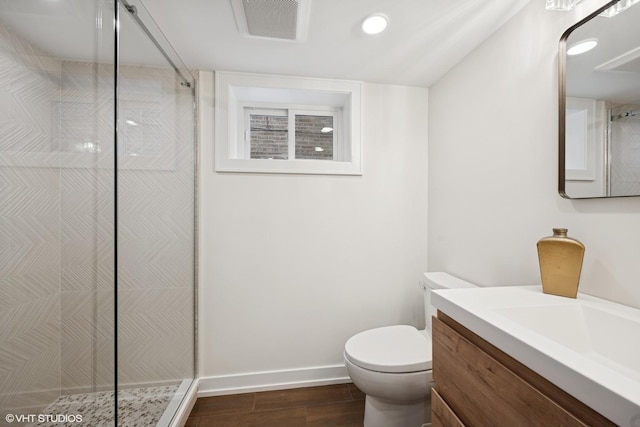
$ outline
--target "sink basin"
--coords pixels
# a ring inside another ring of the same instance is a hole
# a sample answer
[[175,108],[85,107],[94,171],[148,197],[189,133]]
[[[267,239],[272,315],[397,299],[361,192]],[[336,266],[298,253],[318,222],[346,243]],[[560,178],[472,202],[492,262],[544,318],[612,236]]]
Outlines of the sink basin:
[[640,427],[640,310],[583,294],[574,299],[544,294],[539,286],[512,286],[504,287],[437,290],[432,293],[432,304],[469,329],[619,425]]
[[503,308],[494,310],[498,314],[506,317],[508,321],[514,322],[540,335],[608,367],[624,375],[628,375],[640,382],[640,321],[581,304],[563,305],[565,304],[544,306]]

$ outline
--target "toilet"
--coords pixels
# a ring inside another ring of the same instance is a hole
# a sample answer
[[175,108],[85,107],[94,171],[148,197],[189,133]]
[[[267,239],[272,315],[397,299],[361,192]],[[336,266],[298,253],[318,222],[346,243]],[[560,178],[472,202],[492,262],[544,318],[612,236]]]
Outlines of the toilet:
[[421,284],[424,294],[426,329],[422,331],[407,325],[396,325],[367,330],[352,336],[345,344],[344,357],[348,373],[355,385],[366,395],[364,427],[420,427],[430,422],[430,395],[433,384],[432,371],[431,316],[435,315],[435,309],[430,302],[431,290],[476,287],[474,285],[443,272],[425,273]]

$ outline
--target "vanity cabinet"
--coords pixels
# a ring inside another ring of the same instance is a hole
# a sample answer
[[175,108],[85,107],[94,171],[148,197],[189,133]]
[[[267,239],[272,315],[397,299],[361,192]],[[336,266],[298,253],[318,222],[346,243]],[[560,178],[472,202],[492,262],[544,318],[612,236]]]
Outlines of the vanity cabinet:
[[616,426],[612,422],[584,404],[440,311],[432,323],[433,341],[433,373],[435,384],[432,394],[432,422],[434,427],[489,426],[564,426],[568,427],[579,426]]

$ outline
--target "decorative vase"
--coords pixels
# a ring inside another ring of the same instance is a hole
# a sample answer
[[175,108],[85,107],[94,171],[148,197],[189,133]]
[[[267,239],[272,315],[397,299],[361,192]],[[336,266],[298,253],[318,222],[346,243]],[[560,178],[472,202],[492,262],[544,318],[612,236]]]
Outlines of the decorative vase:
[[573,298],[576,298],[582,266],[585,248],[583,244],[577,240],[567,237],[567,229],[561,228],[553,228],[553,236],[543,238],[537,242],[537,246],[543,290],[544,293]]

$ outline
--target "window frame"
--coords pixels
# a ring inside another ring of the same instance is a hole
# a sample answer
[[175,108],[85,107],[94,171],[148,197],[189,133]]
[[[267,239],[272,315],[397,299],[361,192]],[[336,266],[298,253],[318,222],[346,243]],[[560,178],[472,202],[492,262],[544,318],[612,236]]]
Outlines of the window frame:
[[[361,115],[361,82],[309,78],[236,73],[217,71],[215,81],[215,171],[220,172],[239,172],[362,175],[362,147],[360,127]],[[250,159],[250,143],[247,139],[248,115],[247,109],[262,110],[286,110],[289,117],[289,159]],[[295,159],[295,115],[332,116],[334,121],[334,159]]]

